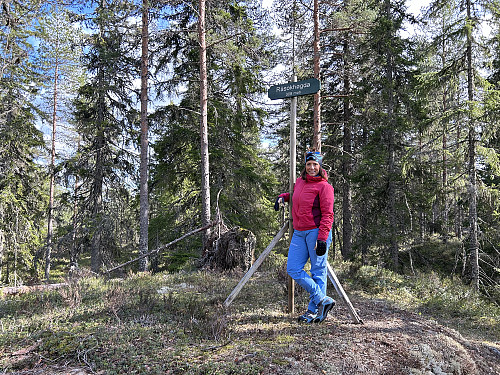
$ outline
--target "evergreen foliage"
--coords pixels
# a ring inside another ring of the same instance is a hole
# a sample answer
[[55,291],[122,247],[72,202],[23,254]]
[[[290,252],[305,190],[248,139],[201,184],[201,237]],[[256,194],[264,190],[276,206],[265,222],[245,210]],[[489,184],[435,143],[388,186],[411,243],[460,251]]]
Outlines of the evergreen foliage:
[[[380,265],[402,273],[412,273],[417,259],[424,259],[426,246],[438,240],[452,249],[456,261],[447,269],[498,301],[500,276],[499,152],[500,26],[499,2],[436,0],[417,18],[409,14],[404,0],[346,1],[320,1],[320,31],[322,150],[325,154],[324,164],[336,194],[334,231],[342,259],[367,266]],[[47,235],[47,215],[50,210],[49,179],[56,177],[54,259],[64,265],[50,273],[61,272],[69,256],[73,269],[79,264],[95,272],[137,255],[139,235],[139,95],[142,0],[105,0],[67,3],[20,0],[2,2],[0,34],[1,79],[0,84],[0,282],[11,285],[37,277]],[[275,0],[272,9],[263,9],[259,0],[233,1],[207,0],[206,5],[206,30],[208,77],[208,130],[211,218],[222,218],[226,227],[241,227],[256,234],[258,252],[279,229],[279,215],[272,210],[276,195],[289,189],[289,101],[266,102],[265,93],[270,85],[313,77],[313,2]],[[203,224],[200,136],[200,49],[197,30],[197,1],[149,1],[149,114],[151,152],[149,156],[149,250],[167,243]],[[51,113],[56,65],[63,73],[60,82],[65,91],[56,113],[65,129],[74,127],[76,136],[58,138],[56,164],[49,168],[50,153],[44,145],[49,136],[44,125]],[[154,260],[153,269],[178,269],[203,254],[201,238],[191,237],[173,246],[164,257]],[[298,97],[297,166],[302,169],[304,152],[313,144],[313,96]],[[82,64],[85,78],[71,75]],[[82,60],[76,63],[74,51],[83,51]]]
[[97,273],[104,264],[109,264],[116,255],[120,254],[119,240],[135,243],[135,235],[125,229],[128,225],[120,225],[116,218],[120,218],[133,207],[126,204],[127,209],[123,211],[123,204],[131,201],[130,181],[136,174],[137,166],[132,148],[137,134],[133,124],[137,119],[137,112],[134,108],[133,81],[138,73],[138,61],[131,53],[138,44],[134,29],[127,26],[133,13],[133,4],[125,1],[101,1],[96,7],[88,27],[92,27],[93,33],[89,35],[89,44],[83,60],[90,78],[80,87],[75,103],[75,118],[81,141],[76,160],[76,173],[81,181],[78,198],[81,207],[79,221],[81,228],[79,241],[89,250],[92,270]]
[[[266,38],[255,27],[248,14],[252,11],[252,4],[210,2],[207,7],[207,25],[209,101],[209,141],[212,197],[228,226],[241,226],[254,232],[262,239],[273,233],[269,229],[269,209],[274,193],[271,189],[276,180],[270,172],[270,163],[261,156],[259,130],[263,125],[264,111],[256,105],[260,95],[265,89],[262,85],[262,71],[268,67],[269,56],[266,52]],[[175,84],[186,84],[186,94],[178,104],[171,104],[158,109],[152,118],[159,130],[158,141],[154,147],[157,157],[153,180],[154,192],[161,204],[155,211],[152,221],[152,238],[156,234],[164,241],[178,237],[189,228],[200,224],[200,172],[199,135],[197,109],[199,105],[199,82],[198,71],[192,68],[199,61],[196,40],[182,34],[175,45],[184,47],[164,52],[171,54],[170,61],[177,57],[178,64],[174,64],[172,78]],[[191,28],[195,25],[186,15],[184,27]],[[172,82],[167,87],[175,87]],[[190,248],[198,246],[195,242]],[[179,54],[185,58],[179,60]]]
[[42,133],[35,127],[39,111],[34,102],[42,81],[40,74],[32,59],[35,49],[32,43],[37,33],[35,29],[37,17],[42,16],[43,10],[37,1],[20,1],[15,3],[2,3],[0,18],[0,49],[2,74],[0,84],[0,238],[0,279],[2,283],[17,284],[26,282],[31,278],[36,278],[37,272],[34,260],[37,253],[41,248],[44,235],[43,217],[47,201],[45,192],[46,176],[42,167],[38,161],[42,153],[44,143]]

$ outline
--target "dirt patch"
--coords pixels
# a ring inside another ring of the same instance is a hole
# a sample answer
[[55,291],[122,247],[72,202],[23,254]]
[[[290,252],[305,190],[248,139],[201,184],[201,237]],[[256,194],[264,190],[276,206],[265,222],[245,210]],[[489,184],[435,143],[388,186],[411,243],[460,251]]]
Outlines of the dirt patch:
[[497,342],[494,346],[470,341],[461,336],[458,332],[415,314],[391,308],[384,302],[370,301],[356,301],[355,305],[364,321],[363,325],[349,324],[350,317],[345,307],[340,306],[318,330],[319,335],[309,338],[318,353],[296,359],[298,364],[307,360],[318,365],[311,371],[307,369],[295,373],[309,374],[316,373],[339,374],[382,374],[386,375],[417,374],[442,374],[483,375],[500,374],[500,353]]
[[[339,304],[324,323],[311,325],[295,323],[290,316],[290,328],[279,328],[279,321],[273,333],[267,335],[276,338],[284,334],[292,338],[285,349],[275,351],[276,355],[269,354],[269,348],[250,347],[243,353],[240,348],[233,353],[234,361],[248,360],[254,362],[261,361],[266,369],[260,374],[326,374],[333,375],[372,374],[382,375],[423,374],[440,374],[485,375],[500,374],[500,342],[488,344],[467,340],[458,332],[419,315],[392,308],[383,301],[358,300],[353,302],[364,324],[352,324],[346,305]],[[253,336],[261,335],[263,340],[267,340],[266,335],[256,327],[248,328]]]

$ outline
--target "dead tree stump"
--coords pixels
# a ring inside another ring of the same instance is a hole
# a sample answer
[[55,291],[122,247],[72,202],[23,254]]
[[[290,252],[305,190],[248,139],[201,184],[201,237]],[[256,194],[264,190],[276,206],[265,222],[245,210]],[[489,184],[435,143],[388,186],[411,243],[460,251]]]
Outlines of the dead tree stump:
[[256,237],[251,231],[238,227],[224,232],[218,237],[213,236],[210,240],[206,250],[204,258],[202,260],[202,266],[206,266],[220,270],[230,270],[238,268],[246,272],[251,266],[254,260],[256,241]]

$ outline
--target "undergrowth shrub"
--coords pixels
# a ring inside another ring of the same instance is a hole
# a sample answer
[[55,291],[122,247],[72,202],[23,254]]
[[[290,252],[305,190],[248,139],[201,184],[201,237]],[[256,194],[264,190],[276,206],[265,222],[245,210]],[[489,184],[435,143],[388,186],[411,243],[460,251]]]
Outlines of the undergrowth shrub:
[[271,272],[277,276],[281,281],[286,281],[288,276],[286,271],[286,267],[287,259],[286,255],[280,254],[273,251],[266,258],[260,268],[264,271]]
[[195,339],[209,339],[219,341],[228,339],[230,335],[226,317],[223,312],[222,302],[217,298],[210,299],[206,296],[189,293],[183,293],[171,292],[163,298],[164,306],[164,311],[167,316],[166,319],[171,322],[176,321],[185,328],[188,333]]
[[484,334],[488,332],[492,337],[500,335],[500,307],[469,286],[462,283],[461,279],[441,276],[435,272],[419,272],[412,276],[401,275],[391,271],[370,266],[364,266],[357,269],[356,273],[349,276],[347,280],[352,288],[372,298],[382,298],[392,302],[397,306],[420,313],[424,313],[442,321],[453,320],[472,333]]
[[66,282],[67,286],[60,289],[59,292],[62,298],[68,307],[72,308],[76,308],[81,305],[82,299],[82,289],[80,284],[77,279],[71,278],[73,279],[67,279]]
[[404,282],[404,278],[400,275],[386,269],[369,266],[364,266],[359,268],[354,276],[351,280],[355,285],[355,287],[360,289],[370,294],[384,294],[395,290],[402,286]]

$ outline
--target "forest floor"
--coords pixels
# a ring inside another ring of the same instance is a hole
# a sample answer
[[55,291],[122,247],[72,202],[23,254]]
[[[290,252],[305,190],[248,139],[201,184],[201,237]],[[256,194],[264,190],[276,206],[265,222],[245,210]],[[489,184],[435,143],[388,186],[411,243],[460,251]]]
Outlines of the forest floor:
[[286,287],[282,277],[271,270],[255,274],[228,309],[222,303],[239,281],[242,273],[224,274],[200,272],[178,274],[136,275],[124,280],[82,280],[46,293],[37,291],[30,295],[4,296],[0,300],[2,338],[0,342],[0,370],[7,374],[31,375],[62,374],[330,374],[440,374],[485,375],[500,374],[500,343],[498,309],[484,309],[478,318],[457,309],[438,312],[417,306],[405,308],[375,293],[359,289],[357,283],[343,285],[364,324],[354,324],[346,305],[337,295],[338,304],[322,324],[298,324],[296,317],[305,306],[307,296],[299,289],[296,295],[297,314],[286,314]]

